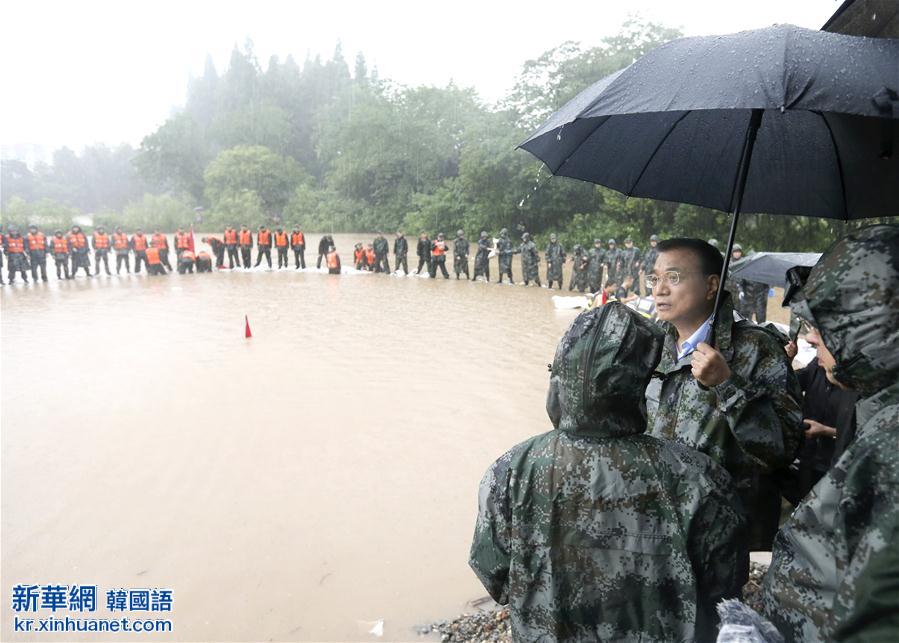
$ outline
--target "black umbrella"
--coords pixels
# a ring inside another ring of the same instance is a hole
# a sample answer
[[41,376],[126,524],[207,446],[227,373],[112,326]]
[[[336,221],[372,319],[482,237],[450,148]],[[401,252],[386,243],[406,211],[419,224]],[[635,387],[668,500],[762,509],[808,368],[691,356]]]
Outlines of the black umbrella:
[[820,257],[822,253],[778,252],[760,252],[752,254],[737,264],[732,265],[730,277],[770,285],[785,286],[787,279],[786,274],[788,270],[796,266],[813,267]]
[[718,310],[740,213],[793,214],[846,220],[899,214],[899,160],[893,149],[899,145],[899,40],[864,38],[814,31],[786,25],[722,36],[678,39],[659,47],[625,69],[600,80],[566,104],[520,147],[536,155],[555,174],[602,184],[624,194],[699,205],[733,213],[715,316]]

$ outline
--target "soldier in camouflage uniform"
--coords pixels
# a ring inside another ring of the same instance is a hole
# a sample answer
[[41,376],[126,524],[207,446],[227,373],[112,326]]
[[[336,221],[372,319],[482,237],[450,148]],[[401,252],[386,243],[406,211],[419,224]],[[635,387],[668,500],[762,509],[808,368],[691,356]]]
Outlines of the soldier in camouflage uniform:
[[455,273],[457,280],[460,279],[460,275],[464,273],[467,281],[469,277],[468,259],[469,251],[469,243],[464,235],[464,230],[457,230],[457,236],[454,242],[454,260],[453,264]]
[[608,247],[605,253],[603,262],[606,269],[606,279],[613,279],[619,284],[621,280],[621,251],[618,249],[616,239],[610,238],[607,243]]
[[[855,438],[830,470],[798,506],[775,540],[772,562],[763,584],[763,610],[788,641],[813,641],[845,637],[863,641],[897,640],[897,633],[884,618],[896,620],[899,603],[883,603],[896,595],[899,561],[895,550],[899,512],[899,297],[899,226],[877,225],[852,233],[827,250],[812,270],[804,286],[790,301],[791,310],[817,329],[832,357],[825,367],[829,381],[859,393],[861,399],[855,406],[857,425]],[[893,593],[872,594],[875,586]],[[886,622],[888,636],[880,637]]]
[[566,258],[566,254],[563,246],[558,242],[556,234],[551,234],[549,243],[546,249],[545,256],[547,264],[547,278],[549,290],[553,288],[553,283],[557,281],[561,291],[563,284],[563,269]]
[[734,322],[731,300],[726,293],[714,330],[714,349],[710,344],[709,327],[722,264],[720,253],[704,241],[693,239],[671,239],[659,243],[659,257],[655,264],[653,288],[657,314],[667,337],[658,370],[661,378],[654,380],[647,391],[652,436],[678,441],[705,453],[727,469],[734,479],[748,519],[751,550],[769,550],[778,526],[781,502],[774,475],[791,464],[802,434],[801,391],[780,338],[768,330],[744,321]]
[[[649,247],[643,257],[642,268],[644,276],[648,276],[652,274],[658,255],[657,246],[660,238],[654,234],[650,236],[649,243]],[[648,295],[652,294],[651,289],[648,289]]]
[[577,289],[581,292],[585,291],[587,287],[587,272],[589,259],[580,244],[575,244],[573,248],[572,264],[573,262],[571,278],[568,289],[570,291]]
[[602,243],[600,239],[595,239],[593,249],[589,250],[586,280],[589,292],[593,293],[598,292],[601,288],[603,277],[603,266],[605,262],[605,251],[602,247]]
[[620,304],[614,303],[578,315],[560,342],[553,362],[546,407],[555,430],[528,439],[497,459],[481,481],[478,516],[469,563],[494,600],[510,606],[513,639],[517,641],[703,641],[715,639],[714,603],[723,598],[738,596],[748,572],[744,525],[730,478],[712,459],[684,446],[645,435],[646,413],[643,392],[657,363],[664,338],[656,326]]
[[514,283],[511,266],[512,264],[512,257],[515,253],[513,249],[513,245],[509,237],[508,229],[504,228],[500,231],[500,236],[496,245],[499,269],[499,282],[501,285],[504,275],[508,276],[510,283]]
[[388,254],[389,252],[389,243],[381,232],[378,232],[373,242],[373,247],[375,255],[375,261],[374,272],[391,273]]
[[539,275],[539,252],[536,245],[531,239],[529,233],[526,232],[522,234],[522,242],[516,252],[521,254],[521,261],[524,285],[529,285],[530,281],[534,281],[538,287],[542,285]]
[[621,271],[618,275],[623,286],[627,277],[631,277],[630,287],[625,286],[627,291],[631,292],[639,289],[639,275],[642,259],[642,253],[640,249],[634,245],[632,237],[628,236],[624,240],[625,247],[619,251]]
[[471,280],[476,280],[479,276],[483,276],[488,283],[489,281],[489,254],[494,244],[485,230],[480,232],[474,266],[474,274]]

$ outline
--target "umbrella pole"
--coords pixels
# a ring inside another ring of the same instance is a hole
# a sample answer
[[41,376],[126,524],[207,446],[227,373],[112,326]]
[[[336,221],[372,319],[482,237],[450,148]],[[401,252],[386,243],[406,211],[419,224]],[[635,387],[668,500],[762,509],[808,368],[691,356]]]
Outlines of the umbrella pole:
[[742,152],[737,181],[732,198],[733,212],[730,230],[712,318],[710,332],[710,345],[715,346],[714,332],[725,289],[725,283],[729,268],[733,245],[740,214],[741,206],[756,137],[761,122],[763,109],[753,109],[751,115]]

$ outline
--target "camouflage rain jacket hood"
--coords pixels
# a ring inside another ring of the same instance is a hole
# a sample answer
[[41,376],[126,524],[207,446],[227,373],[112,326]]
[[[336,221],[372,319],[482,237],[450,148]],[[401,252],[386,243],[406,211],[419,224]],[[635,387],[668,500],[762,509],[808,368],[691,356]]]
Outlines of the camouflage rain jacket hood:
[[[886,638],[878,638],[876,628],[884,622],[877,598],[861,590],[862,580],[871,576],[873,559],[877,561],[895,536],[899,503],[899,226],[871,226],[850,235],[836,243],[822,256],[791,306],[794,312],[816,326],[836,362],[834,378],[863,395],[856,407],[857,432],[853,441],[828,473],[819,482],[794,512],[775,539],[772,563],[763,585],[764,611],[790,642],[838,638],[851,619],[853,634],[860,640],[887,640],[896,636],[895,630]],[[899,577],[898,559],[893,555],[893,569],[872,570],[886,576]]]
[[714,640],[714,603],[721,598],[737,595],[746,577],[744,527],[738,500],[726,472],[706,456],[681,445],[647,436],[644,390],[659,359],[663,338],[656,327],[616,302],[578,315],[560,342],[553,364],[546,409],[556,429],[522,442],[498,459],[486,472],[480,488],[478,517],[469,563],[495,601],[509,604],[514,638],[523,641],[659,641]]

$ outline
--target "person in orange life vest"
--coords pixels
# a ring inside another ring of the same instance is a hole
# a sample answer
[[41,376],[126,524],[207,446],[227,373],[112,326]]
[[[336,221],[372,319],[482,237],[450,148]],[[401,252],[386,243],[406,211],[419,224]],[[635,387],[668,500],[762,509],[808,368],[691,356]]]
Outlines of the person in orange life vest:
[[288,268],[288,261],[289,237],[287,233],[279,226],[274,234],[274,244],[277,252],[278,264],[278,269],[284,268]]
[[190,249],[190,234],[185,232],[182,227],[179,226],[174,236],[176,253],[179,258],[182,252]]
[[373,244],[370,243],[366,245],[365,251],[365,255],[367,267],[368,271],[377,271],[378,267],[378,261],[377,254],[374,249]]
[[254,267],[258,267],[262,260],[263,256],[265,256],[269,268],[272,268],[271,250],[272,240],[272,236],[271,231],[267,229],[264,225],[260,225],[257,235],[257,260]]
[[130,243],[135,255],[135,274],[140,274],[141,262],[148,266],[147,261],[148,240],[143,233],[142,229],[137,229],[135,233],[132,237]]
[[196,259],[196,255],[188,249],[183,250],[178,257],[177,269],[179,274],[193,273]]
[[448,246],[443,233],[439,233],[436,240],[431,243],[431,255],[430,278],[436,278],[437,271],[438,267],[442,272],[445,279],[449,279],[449,275],[446,266],[446,255],[448,250]]
[[10,226],[4,242],[4,250],[7,257],[8,265],[8,281],[10,284],[14,283],[16,272],[20,273],[24,282],[28,283],[27,275],[28,263],[25,251],[25,240],[15,227]]
[[290,244],[293,250],[295,258],[295,269],[305,269],[306,267],[304,254],[305,250],[305,238],[303,233],[298,226],[294,226],[293,230],[290,237]]
[[210,245],[216,258],[216,267],[220,269],[224,269],[224,262],[225,244],[216,237],[210,236],[208,237],[203,237],[201,241]]
[[341,265],[339,255],[338,255],[334,246],[329,246],[329,248],[326,257],[326,263],[329,274],[340,274],[341,270]]
[[157,247],[150,247],[145,250],[148,274],[152,276],[167,274],[161,262],[160,251]]
[[55,262],[57,278],[62,279],[64,274],[64,279],[71,279],[69,268],[70,249],[68,240],[63,234],[62,230],[58,229],[54,231],[54,235],[50,240],[50,248]]
[[90,251],[88,239],[79,226],[73,225],[68,236],[70,246],[72,267],[72,278],[75,277],[79,268],[83,268],[88,277],[91,277],[89,261],[89,251]]
[[131,244],[126,234],[122,230],[121,226],[117,226],[112,236],[112,246],[116,254],[116,271],[119,275],[123,262],[126,268],[126,272],[130,274],[130,260],[129,253],[131,248]]
[[166,235],[162,234],[158,230],[154,230],[150,240],[150,245],[159,250],[160,262],[166,267],[169,272],[173,270],[168,258],[169,245]]
[[251,268],[251,249],[253,245],[253,238],[252,233],[244,223],[239,233],[238,238],[241,255],[242,264],[244,268]]
[[104,226],[99,226],[92,236],[92,244],[95,255],[95,260],[96,274],[99,275],[101,262],[103,263],[107,275],[111,275],[108,260],[108,255],[111,245],[111,241],[110,237],[105,231]]
[[199,251],[196,255],[196,267],[197,273],[212,272],[212,261],[210,255],[204,251]]
[[40,269],[42,280],[47,282],[46,267],[46,254],[48,243],[44,234],[40,232],[36,225],[29,225],[29,233],[26,238],[26,246],[30,261],[32,278],[36,282],[38,278],[38,270]]
[[224,239],[224,244],[227,251],[229,263],[229,269],[233,269],[235,265],[240,266],[240,262],[238,252],[238,233],[232,226],[226,226],[223,237]]
[[5,235],[3,234],[4,226],[0,223],[0,285],[6,285],[2,277],[3,259],[3,255],[2,248],[5,243]]
[[362,243],[356,243],[354,247],[354,265],[356,270],[363,270],[366,268],[367,264],[365,251]]

